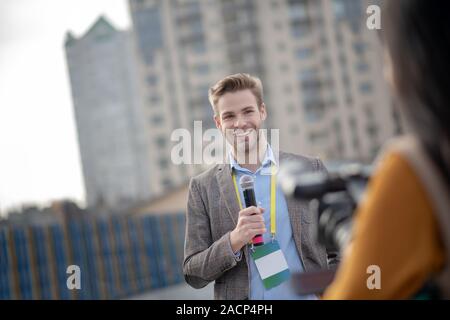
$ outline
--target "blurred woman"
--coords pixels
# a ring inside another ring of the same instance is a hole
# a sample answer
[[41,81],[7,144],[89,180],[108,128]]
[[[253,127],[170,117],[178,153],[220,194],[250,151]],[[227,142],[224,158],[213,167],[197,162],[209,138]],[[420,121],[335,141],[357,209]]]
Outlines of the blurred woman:
[[[398,100],[399,110],[409,126],[407,136],[396,139],[385,147],[382,159],[368,187],[365,200],[359,207],[355,215],[352,243],[344,256],[334,281],[324,294],[324,299],[413,299],[428,283],[432,283],[438,288],[442,298],[450,299],[450,144],[449,122],[450,118],[450,1],[431,2],[423,0],[396,0],[387,2],[382,14],[382,36],[385,47],[385,75]],[[380,289],[373,288],[367,283],[373,272],[370,266],[379,266]]]

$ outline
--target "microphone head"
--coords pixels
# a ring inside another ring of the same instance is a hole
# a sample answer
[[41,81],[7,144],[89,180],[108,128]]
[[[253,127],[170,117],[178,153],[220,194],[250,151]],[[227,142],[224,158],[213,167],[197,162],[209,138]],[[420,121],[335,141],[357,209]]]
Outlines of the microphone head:
[[240,178],[239,183],[240,185],[243,190],[250,189],[252,189],[254,184],[254,180],[251,176],[247,175],[244,175]]

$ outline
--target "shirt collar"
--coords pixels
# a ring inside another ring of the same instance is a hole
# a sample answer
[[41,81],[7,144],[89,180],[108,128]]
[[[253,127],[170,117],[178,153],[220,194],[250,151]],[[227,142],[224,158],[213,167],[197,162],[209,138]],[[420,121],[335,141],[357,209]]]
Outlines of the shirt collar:
[[[271,146],[267,144],[265,155],[260,168],[265,167],[271,164],[272,163],[275,165],[277,165]],[[235,168],[234,169],[242,171],[247,169],[244,168],[240,166],[234,158],[231,150],[229,153],[229,158],[231,169]]]

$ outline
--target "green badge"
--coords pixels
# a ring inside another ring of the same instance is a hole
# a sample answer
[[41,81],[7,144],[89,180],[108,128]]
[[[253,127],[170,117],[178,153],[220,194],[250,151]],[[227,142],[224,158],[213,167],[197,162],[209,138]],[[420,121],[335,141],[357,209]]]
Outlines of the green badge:
[[254,247],[254,250],[251,250],[251,255],[254,260],[259,273],[263,282],[265,288],[268,289],[275,287],[284,282],[288,280],[290,276],[290,271],[283,253],[281,250],[277,241],[275,240],[267,243],[262,246]]

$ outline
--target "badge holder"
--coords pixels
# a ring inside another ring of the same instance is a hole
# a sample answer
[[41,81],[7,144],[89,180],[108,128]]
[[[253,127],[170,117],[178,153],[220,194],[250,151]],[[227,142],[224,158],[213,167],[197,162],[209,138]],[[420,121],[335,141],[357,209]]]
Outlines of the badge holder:
[[255,247],[256,246],[251,247],[251,256],[254,261],[264,286],[267,290],[275,287],[288,280],[291,274],[286,260],[275,237],[272,237],[271,241],[261,246]]

